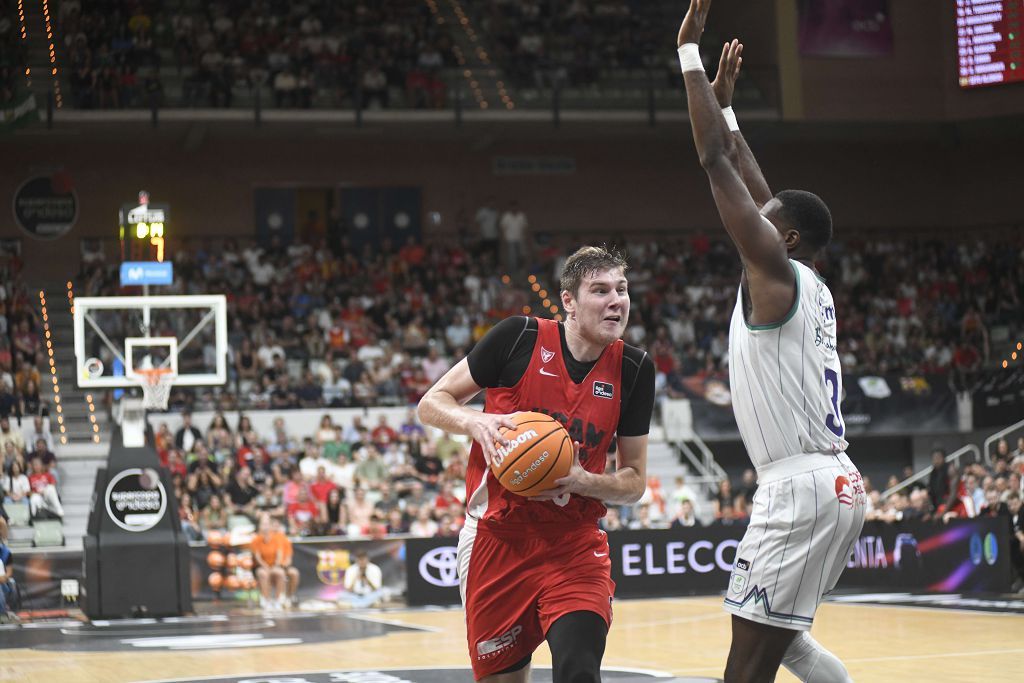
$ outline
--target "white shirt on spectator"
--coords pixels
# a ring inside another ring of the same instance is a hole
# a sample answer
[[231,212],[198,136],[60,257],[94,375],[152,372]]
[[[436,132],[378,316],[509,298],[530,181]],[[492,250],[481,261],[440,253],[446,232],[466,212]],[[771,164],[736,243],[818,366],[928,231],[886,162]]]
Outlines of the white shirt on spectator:
[[300,462],[300,470],[307,481],[315,481],[320,467],[324,467],[328,478],[333,480],[335,466],[332,462],[321,455],[314,458],[304,457]]
[[524,239],[525,233],[528,223],[525,213],[521,211],[514,212],[508,211],[501,216],[500,225],[504,239],[508,242],[520,242]]
[[382,588],[382,572],[380,568],[372,562],[368,562],[364,571],[359,567],[358,563],[352,565],[346,569],[344,580],[344,584],[345,590],[356,595],[368,595]]
[[269,346],[265,344],[260,346],[257,352],[257,357],[260,363],[263,368],[269,368],[273,366],[275,356],[285,357],[284,349],[276,343]]
[[440,356],[432,360],[428,357],[423,359],[422,364],[423,370],[431,384],[437,381],[449,368],[449,362],[444,358]]
[[498,223],[499,215],[497,210],[491,207],[483,206],[477,210],[475,217],[479,230],[481,239],[494,240],[498,238]]

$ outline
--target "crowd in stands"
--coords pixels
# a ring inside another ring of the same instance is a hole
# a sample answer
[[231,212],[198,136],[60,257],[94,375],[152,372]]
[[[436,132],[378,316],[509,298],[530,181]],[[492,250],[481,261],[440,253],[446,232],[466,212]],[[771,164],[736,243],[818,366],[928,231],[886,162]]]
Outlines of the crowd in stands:
[[16,252],[0,249],[0,416],[28,417],[48,414],[48,406],[41,393],[42,371],[47,367],[44,351],[42,321],[24,281],[23,262]]
[[14,103],[19,84],[24,84],[26,59],[25,47],[21,35],[20,23],[18,17],[17,3],[12,0],[0,0],[0,109],[5,109]]
[[405,534],[428,537],[457,535],[465,520],[465,470],[469,450],[465,442],[446,435],[430,440],[412,411],[401,425],[391,425],[383,415],[376,424],[367,425],[357,416],[350,425],[337,424],[326,414],[314,435],[291,435],[284,417],[275,420],[272,434],[258,434],[245,414],[232,426],[218,413],[209,425],[197,427],[186,412],[182,427],[172,434],[165,424],[157,428],[156,439],[159,458],[172,475],[183,530],[193,540],[200,540],[211,531],[224,531],[239,527],[254,528],[260,516],[267,513],[294,536],[339,535],[358,537]]
[[[61,2],[58,29],[63,47],[61,58],[70,75],[73,102],[77,108],[115,108],[150,105],[154,100],[167,106],[231,107],[235,97],[263,87],[265,105],[303,109],[318,105],[352,107],[361,91],[363,106],[426,108],[443,106],[446,100],[442,69],[455,63],[448,33],[436,23],[426,4],[418,0],[395,0],[385,3],[365,3],[354,0],[305,0],[299,3],[282,0],[221,0],[209,3],[181,0],[177,2],[118,0],[99,3]],[[167,101],[166,84],[171,77],[181,82],[181,101]]]

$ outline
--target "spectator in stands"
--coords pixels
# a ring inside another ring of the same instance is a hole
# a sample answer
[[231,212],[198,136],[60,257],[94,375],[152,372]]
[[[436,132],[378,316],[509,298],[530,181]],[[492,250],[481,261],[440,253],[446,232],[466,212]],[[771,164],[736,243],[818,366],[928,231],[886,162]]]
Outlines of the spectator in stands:
[[44,423],[44,418],[40,415],[33,416],[33,424],[25,433],[25,444],[36,444],[38,440],[43,439],[48,450],[53,451],[54,447],[53,437],[48,427]]
[[517,200],[512,200],[505,212],[500,216],[499,223],[505,250],[505,264],[510,273],[517,273],[520,267],[525,264],[527,249],[528,230],[529,224],[526,215],[521,209]]
[[1012,460],[1012,456],[1008,440],[1004,438],[998,440],[995,453],[992,456],[994,460],[1008,463]]
[[321,514],[320,519],[322,531],[322,535],[346,535],[348,522],[347,513],[341,491],[336,486],[329,490],[326,501],[321,506]]
[[353,606],[359,608],[377,606],[383,597],[383,578],[381,568],[370,561],[367,552],[359,549],[356,553],[356,563],[350,566],[346,571],[344,579],[345,594],[343,598]]
[[1011,530],[1010,539],[1010,557],[1015,573],[1012,590],[1019,592],[1024,590],[1024,512],[1022,512],[1022,497],[1019,491],[1010,491],[1007,500],[1007,506]]
[[291,605],[296,594],[300,579],[298,569],[292,566],[293,552],[291,542],[276,526],[269,515],[265,514],[259,520],[258,533],[254,536],[250,544],[256,566],[255,573],[261,591],[261,606],[268,610],[279,610]]
[[366,490],[360,487],[355,489],[352,499],[345,498],[349,523],[349,535],[364,535],[370,532],[374,516],[374,504],[368,499]]
[[176,431],[174,439],[175,446],[180,450],[186,453],[191,453],[196,443],[202,441],[202,435],[200,431],[192,425],[192,417],[190,412],[182,412],[182,426]]
[[8,527],[5,519],[0,518],[0,624],[15,623],[19,621],[13,611],[16,601],[16,586],[14,578],[14,556],[7,544],[8,538]]
[[33,519],[41,518],[47,516],[54,516],[62,519],[64,515],[64,510],[59,499],[56,487],[56,481],[52,474],[45,469],[41,459],[35,458],[30,462],[31,472],[28,478],[32,492],[30,496],[30,511]]
[[256,519],[256,499],[259,495],[259,491],[253,480],[252,472],[249,467],[243,466],[235,469],[234,473],[225,488],[226,502],[231,503],[227,510],[227,515],[244,515],[252,519]]
[[356,456],[359,461],[354,471],[355,484],[360,487],[372,490],[379,489],[384,482],[388,481],[390,473],[388,466],[381,457],[378,449],[372,444],[358,450]]
[[932,471],[929,476],[928,491],[932,506],[937,509],[945,503],[950,491],[950,482],[947,467],[945,463],[946,452],[941,449],[935,449],[932,454]]
[[381,414],[378,420],[378,424],[372,431],[371,436],[373,443],[378,449],[382,450],[386,449],[388,445],[397,440],[398,435],[388,423],[387,415]]
[[[12,391],[11,381],[5,377],[0,383],[0,424],[7,422],[8,416],[19,415],[20,406],[19,401]],[[2,440],[3,436],[0,436],[0,440]]]
[[738,493],[743,496],[747,505],[752,504],[754,495],[757,489],[757,480],[755,470],[748,468],[743,472],[742,481]]
[[210,499],[208,506],[200,512],[201,527],[203,531],[208,532],[214,530],[224,530],[228,528],[229,512],[220,496],[215,496]]
[[701,523],[697,519],[695,515],[692,501],[689,499],[685,499],[680,503],[678,512],[671,524],[672,528],[691,527],[702,527]]
[[287,513],[289,534],[294,535],[307,536],[312,534],[315,525],[321,516],[320,511],[315,501],[310,499],[308,488],[304,486],[299,489],[296,500],[287,505]]
[[410,525],[409,533],[415,536],[424,537],[432,537],[437,535],[439,528],[438,524],[431,516],[431,510],[426,504],[418,508],[415,520]]
[[214,470],[208,460],[205,465],[198,468],[188,476],[186,487],[194,502],[194,507],[198,510],[204,509],[212,498],[220,495],[223,488],[223,483],[221,478]]
[[600,520],[601,528],[607,532],[622,530],[621,516],[618,507],[609,507],[606,516]]
[[309,437],[304,440],[304,456],[299,463],[300,469],[304,478],[308,481],[312,481],[317,478],[317,475],[320,469],[324,469],[327,473],[333,473],[335,465],[329,460],[323,456],[320,446]]
[[326,467],[322,465],[317,468],[316,478],[309,487],[312,499],[319,505],[326,504],[331,492],[337,490],[337,485],[328,478]]
[[11,442],[17,452],[23,454],[25,453],[25,441],[20,431],[12,428],[8,417],[5,415],[0,418],[0,447],[6,451],[6,445]]
[[38,439],[34,444],[34,450],[26,456],[29,461],[37,458],[42,461],[45,470],[53,475],[56,485],[60,485],[60,479],[57,464],[57,459],[54,453],[47,448],[47,442],[43,439]]
[[23,505],[28,508],[32,491],[28,477],[24,473],[22,462],[17,460],[12,463],[9,471],[5,471],[2,477],[2,483],[3,503],[9,508],[14,505]]

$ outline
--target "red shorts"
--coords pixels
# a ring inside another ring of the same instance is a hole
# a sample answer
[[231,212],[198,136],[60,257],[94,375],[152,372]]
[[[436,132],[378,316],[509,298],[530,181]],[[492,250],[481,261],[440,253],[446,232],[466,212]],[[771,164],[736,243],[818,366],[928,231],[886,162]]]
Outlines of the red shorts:
[[466,614],[468,644],[474,676],[477,680],[505,669],[528,656],[544,641],[548,628],[560,617],[575,611],[589,611],[600,615],[610,627],[612,618],[612,601],[615,585],[610,576],[611,565],[607,535],[594,524],[569,529],[561,528],[547,536],[535,526],[524,526],[515,531],[504,529],[498,531],[468,519],[459,540],[460,587]]

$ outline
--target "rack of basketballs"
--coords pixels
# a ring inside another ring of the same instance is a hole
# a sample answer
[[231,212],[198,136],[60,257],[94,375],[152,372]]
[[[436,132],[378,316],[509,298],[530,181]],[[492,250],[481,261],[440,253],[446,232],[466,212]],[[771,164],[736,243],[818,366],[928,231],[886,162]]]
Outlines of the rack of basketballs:
[[258,584],[253,573],[254,560],[250,550],[236,550],[236,544],[232,543],[231,534],[226,531],[211,530],[207,534],[207,543],[210,548],[207,558],[207,563],[211,571],[207,580],[210,587],[217,597],[251,600],[255,597],[253,593]]

